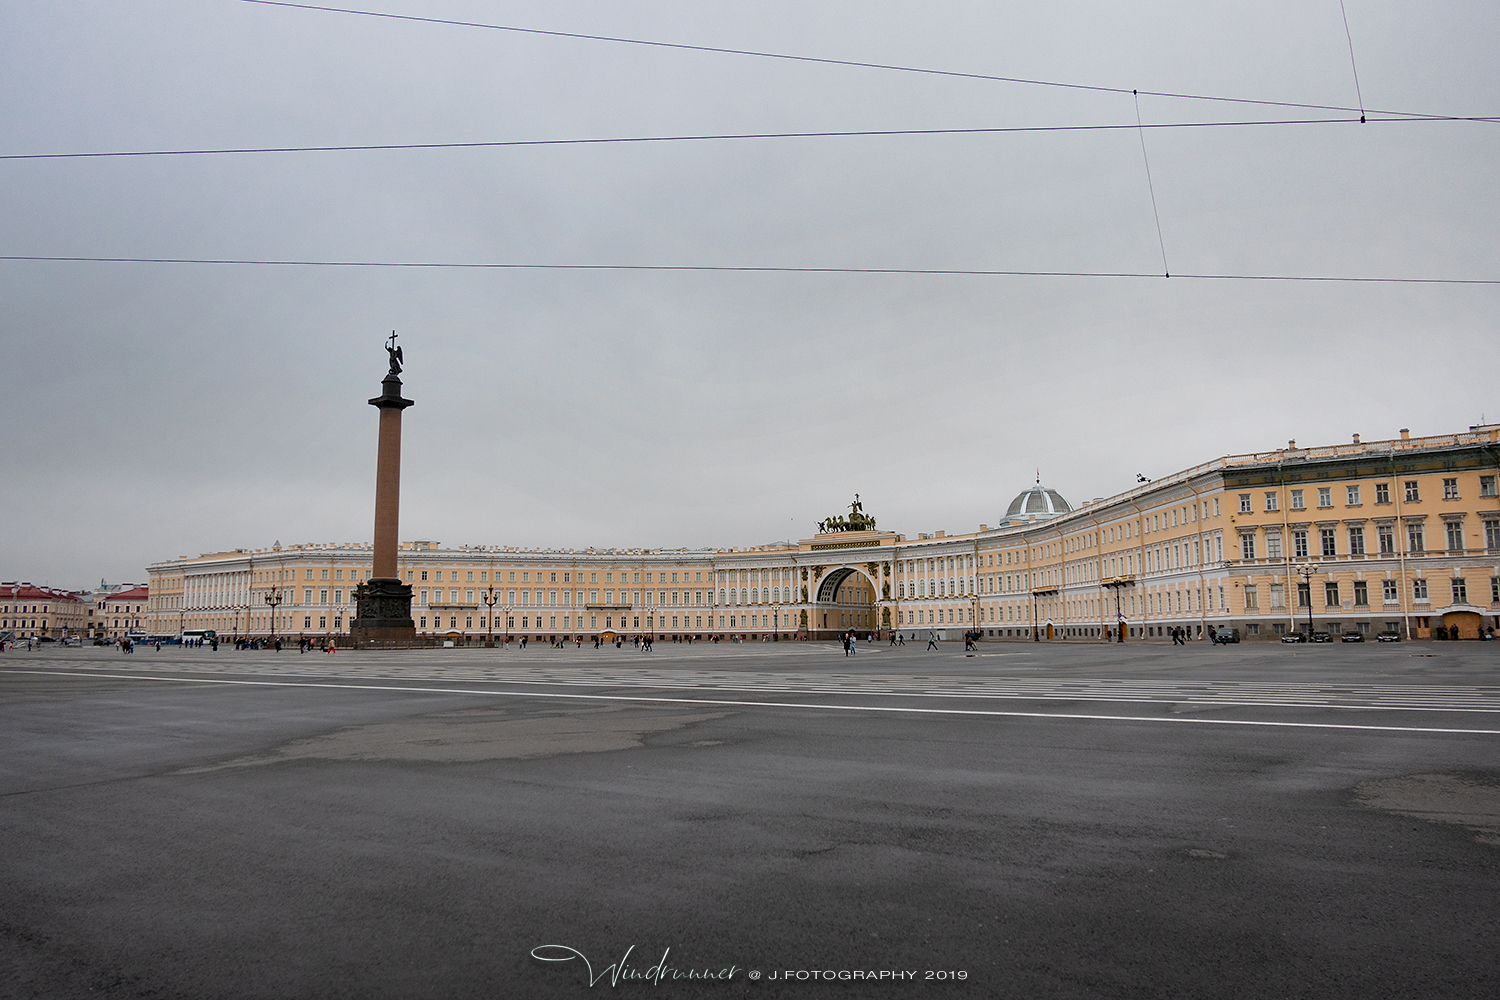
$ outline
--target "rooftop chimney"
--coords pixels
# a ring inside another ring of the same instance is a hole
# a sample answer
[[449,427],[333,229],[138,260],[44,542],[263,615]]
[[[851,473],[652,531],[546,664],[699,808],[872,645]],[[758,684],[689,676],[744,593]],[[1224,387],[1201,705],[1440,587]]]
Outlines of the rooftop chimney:
[[1400,428],[1400,436],[1402,441],[1410,441],[1410,433],[1409,428]]
[[1353,436],[1353,444],[1360,444],[1360,435],[1356,432]]
[[1296,443],[1295,439],[1289,439],[1288,444],[1288,449],[1296,449]]

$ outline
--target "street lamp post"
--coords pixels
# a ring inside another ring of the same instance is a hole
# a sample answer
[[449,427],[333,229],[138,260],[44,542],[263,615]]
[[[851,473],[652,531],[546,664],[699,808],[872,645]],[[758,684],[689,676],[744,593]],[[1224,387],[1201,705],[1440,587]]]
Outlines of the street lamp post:
[[779,614],[780,606],[779,602],[773,602],[772,606],[773,610],[773,642],[779,641]]
[[492,582],[489,587],[484,591],[482,599],[489,609],[488,616],[488,632],[486,644],[486,648],[493,648],[494,614],[494,608],[499,599]]
[[1311,588],[1311,579],[1317,572],[1317,568],[1308,560],[1300,564],[1296,568],[1298,575],[1302,578],[1307,589],[1308,598],[1307,603],[1309,625],[1307,639],[1311,643],[1313,632],[1313,602]]
[[283,598],[280,587],[273,587],[264,594],[264,602],[269,606],[271,618],[270,641],[274,649],[277,623],[277,609]]
[[505,628],[505,636],[504,640],[505,648],[508,649],[510,627],[512,618],[511,617],[514,607],[509,605],[501,605],[501,613],[506,617]]

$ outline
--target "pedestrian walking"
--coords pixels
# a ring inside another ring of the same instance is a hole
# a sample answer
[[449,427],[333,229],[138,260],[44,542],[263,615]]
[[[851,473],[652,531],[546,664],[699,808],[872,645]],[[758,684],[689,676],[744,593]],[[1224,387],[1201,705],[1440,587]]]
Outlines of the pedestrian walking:
[[929,639],[927,648],[930,650],[935,650],[938,648],[935,630],[929,630]]

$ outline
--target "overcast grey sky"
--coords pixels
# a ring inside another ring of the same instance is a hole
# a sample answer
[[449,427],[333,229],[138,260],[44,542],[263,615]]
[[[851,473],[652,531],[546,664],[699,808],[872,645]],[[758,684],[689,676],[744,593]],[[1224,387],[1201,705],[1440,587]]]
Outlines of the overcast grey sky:
[[[1464,428],[1500,416],[1496,286],[1202,281],[1190,279],[530,270],[460,270],[0,261],[5,408],[0,577],[72,586],[143,577],[150,560],[226,548],[371,537],[377,394],[386,334],[398,329],[407,356],[402,538],[533,547],[741,545],[805,536],[858,492],[883,528],[958,532],[994,522],[1035,472],[1075,503],[1229,452]],[[1138,131],[1111,131],[0,161],[0,255],[571,264],[669,264],[1161,272],[1162,260]],[[719,133],[1135,124],[1135,102],[1123,95],[418,23],[219,0],[59,1],[0,5],[0,153],[482,141]],[[1146,90],[1358,107],[1339,2],[1183,3],[518,2],[386,0],[365,10]],[[1500,123],[1374,122],[1151,130],[1145,136],[1167,262],[1173,272],[1498,279]],[[1455,116],[1500,114],[1500,8],[1493,3],[1346,2],[1364,107]],[[1146,123],[1348,117],[1331,112],[1141,96]]]

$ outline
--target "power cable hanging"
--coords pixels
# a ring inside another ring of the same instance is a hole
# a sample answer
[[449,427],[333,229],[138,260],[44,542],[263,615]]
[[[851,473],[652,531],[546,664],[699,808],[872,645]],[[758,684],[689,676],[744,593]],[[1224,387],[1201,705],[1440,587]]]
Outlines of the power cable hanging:
[[[493,30],[513,33],[604,42],[798,62],[870,69],[1115,94],[1135,93],[1133,89],[957,71],[885,63],[643,39],[422,16],[277,0],[233,0],[255,5],[361,16],[399,21]],[[1148,90],[1142,92],[1149,96],[1189,100],[1330,111],[1365,112],[1363,108],[1296,102],[1276,101]],[[1447,115],[1374,109],[1372,113],[1408,118],[1497,122],[1497,117],[1456,118]]]
[[1365,123],[1366,117],[1359,80],[1352,41],[1352,35],[1349,27],[1344,0],[1340,0],[1340,6],[1347,39],[1354,81],[1356,89],[1357,100],[1360,106],[1360,122]]
[[1144,135],[1144,129],[1139,126],[1141,121],[1138,94],[1133,93],[1140,141],[1148,186],[1164,268],[1164,277],[1170,278],[1170,274],[1158,210],[1154,192],[1154,185],[1152,181]]
[[1152,279],[1171,277],[1182,279],[1273,282],[1500,286],[1500,279],[1441,278],[1207,273],[1183,273],[1173,276],[1148,272],[998,269],[723,265],[531,263],[499,262],[383,261],[227,258],[191,258],[0,254],[0,261],[27,262],[161,264],[188,265],[234,265],[284,267],[387,268],[432,269],[608,271],[828,274],[1005,277],[1053,277]]
[[[0,154],[0,161],[25,160],[286,153],[422,150],[687,142],[738,140],[965,135],[984,135],[1110,131],[1130,129],[1128,124],[864,130],[840,130],[764,133],[731,133],[555,139],[323,145],[301,146],[236,147]],[[1197,122],[1172,122],[1141,125],[1138,114],[1137,129],[1214,128],[1232,127],[1353,124],[1354,118],[1292,119]],[[1427,119],[1383,118],[1377,122],[1399,122],[1422,121]]]

